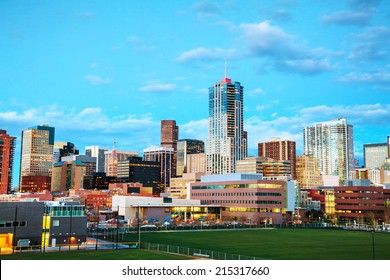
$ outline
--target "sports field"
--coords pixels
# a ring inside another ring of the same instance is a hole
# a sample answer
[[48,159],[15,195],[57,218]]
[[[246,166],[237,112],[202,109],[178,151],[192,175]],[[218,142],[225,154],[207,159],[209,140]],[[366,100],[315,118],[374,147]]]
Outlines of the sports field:
[[390,260],[390,233],[384,233],[378,232],[374,233],[374,240],[371,232],[363,231],[340,230],[326,229],[260,229],[258,230],[242,230],[216,231],[212,230],[188,232],[152,232],[142,233],[141,241],[193,248],[209,250],[275,260],[361,260],[382,259]]
[[[384,233],[378,232],[374,233],[363,231],[337,230],[328,229],[260,229],[256,230],[215,230],[193,231],[173,231],[141,232],[141,242],[149,242],[198,249],[210,250],[274,260],[369,260],[374,259],[390,260],[390,233]],[[116,260],[162,260],[191,259],[187,256],[175,255],[160,252],[131,249],[120,249],[122,250],[70,251],[43,253],[22,253],[11,255],[0,255],[1,259],[65,260],[70,260],[74,259],[87,260],[101,259]],[[135,241],[137,236],[135,232],[124,236],[122,243]]]

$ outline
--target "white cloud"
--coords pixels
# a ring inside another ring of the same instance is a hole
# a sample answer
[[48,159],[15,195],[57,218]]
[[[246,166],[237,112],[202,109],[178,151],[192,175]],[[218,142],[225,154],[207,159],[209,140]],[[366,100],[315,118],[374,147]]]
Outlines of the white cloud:
[[176,85],[172,84],[151,84],[140,88],[139,90],[142,92],[170,92],[176,89],[177,87]]
[[109,78],[101,78],[101,77],[97,75],[93,75],[90,74],[86,75],[85,79],[89,81],[91,84],[96,85],[106,85],[112,83],[112,80]]
[[278,26],[271,25],[269,21],[265,21],[258,23],[243,23],[239,25],[238,30],[242,33],[241,38],[247,49],[247,56],[259,58],[263,61],[268,58],[269,65],[273,66],[274,70],[286,72],[290,72],[307,75],[319,74],[325,72],[333,70],[334,68],[330,61],[330,57],[340,54],[323,48],[309,48],[304,44],[297,41],[298,36],[294,35],[288,33]]
[[218,6],[208,1],[202,1],[194,4],[192,8],[196,11],[199,16],[207,16],[207,17],[211,16],[215,16],[219,14],[220,14],[220,10]]
[[338,80],[342,82],[364,83],[375,84],[390,84],[390,73],[382,71],[383,72],[377,72],[361,73],[353,72],[349,73],[346,75],[339,78]]
[[349,25],[367,25],[372,17],[373,13],[371,10],[363,10],[359,11],[338,11],[330,15],[326,15],[322,17],[321,21],[325,24]]
[[233,59],[235,55],[235,51],[234,49],[230,49],[214,48],[210,49],[202,47],[200,47],[195,49],[187,51],[184,51],[176,60],[180,62],[206,61],[221,60],[228,60]]

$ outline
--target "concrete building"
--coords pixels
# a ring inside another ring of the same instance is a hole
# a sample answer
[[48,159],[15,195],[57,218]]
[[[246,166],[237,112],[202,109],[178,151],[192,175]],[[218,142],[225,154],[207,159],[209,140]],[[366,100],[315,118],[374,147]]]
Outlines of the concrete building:
[[128,221],[129,224],[136,224],[138,220],[137,219],[139,212],[140,221],[141,223],[145,221],[152,220],[157,221],[164,224],[164,222],[172,222],[174,219],[186,222],[189,219],[199,220],[197,219],[207,217],[216,220],[220,218],[220,210],[219,206],[213,205],[201,205],[199,200],[193,199],[179,199],[163,197],[128,196],[112,196],[112,209],[114,210],[118,209],[118,214]]
[[72,189],[78,190],[83,189],[84,184],[83,180],[86,173],[86,168],[85,164],[77,160],[75,161],[66,162],[62,161],[58,162],[53,165],[52,173],[51,188],[52,192],[66,192]]
[[200,199],[202,205],[216,204],[221,206],[221,215],[222,219],[238,220],[251,223],[279,224],[283,222],[283,215],[287,209],[287,184],[285,181],[271,180],[263,180],[262,174],[245,174],[233,173],[235,174],[213,175],[203,176],[200,182],[190,183],[190,199]]
[[6,130],[0,129],[0,194],[6,194],[11,192],[13,180],[14,152],[15,154],[16,137],[11,136],[7,134]]

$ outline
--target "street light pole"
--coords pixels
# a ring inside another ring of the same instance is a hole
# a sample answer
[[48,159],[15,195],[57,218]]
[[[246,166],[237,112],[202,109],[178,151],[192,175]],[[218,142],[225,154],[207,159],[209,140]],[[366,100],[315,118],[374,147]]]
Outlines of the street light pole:
[[374,234],[375,230],[373,228],[372,233],[372,244],[373,256],[374,261],[375,259],[375,243]]
[[137,216],[138,224],[137,228],[138,236],[138,249],[141,249],[141,237],[140,222],[140,207],[138,204],[138,218]]

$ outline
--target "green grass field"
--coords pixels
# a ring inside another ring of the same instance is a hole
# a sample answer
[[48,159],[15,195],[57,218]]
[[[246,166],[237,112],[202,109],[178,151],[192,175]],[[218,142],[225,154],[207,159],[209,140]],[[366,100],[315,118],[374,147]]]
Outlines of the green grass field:
[[[141,242],[149,242],[198,249],[209,250],[275,260],[369,260],[374,258],[372,233],[363,231],[334,230],[322,229],[261,229],[257,230],[219,230],[163,232],[142,232],[141,237]],[[22,253],[11,255],[1,255],[0,259],[71,260],[91,260],[95,259],[124,260],[167,260],[190,259],[190,257],[150,251],[131,249],[123,249],[121,250],[75,251],[67,251],[51,253]],[[381,259],[390,260],[390,233],[374,233],[375,259]],[[137,233],[133,233],[124,236],[123,243],[135,241]]]
[[122,249],[120,250],[102,250],[94,251],[96,250],[86,251],[67,251],[57,252],[35,253],[21,253],[4,255],[0,255],[0,260],[181,260],[194,259],[191,257],[185,256],[145,250]]
[[[142,234],[142,242],[149,242],[201,249],[258,257],[258,258],[278,260],[366,260],[373,259],[373,250],[372,233],[364,231],[335,230],[325,229],[272,229],[266,230],[261,230],[206,231],[196,232],[150,232]],[[390,233],[374,233],[375,259],[383,259],[390,260]]]

